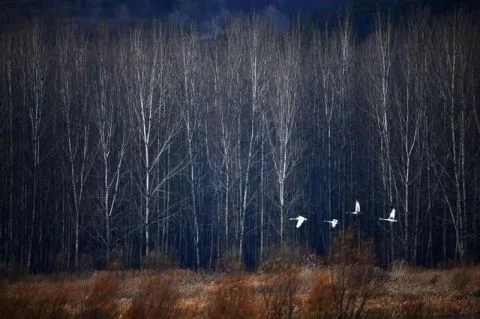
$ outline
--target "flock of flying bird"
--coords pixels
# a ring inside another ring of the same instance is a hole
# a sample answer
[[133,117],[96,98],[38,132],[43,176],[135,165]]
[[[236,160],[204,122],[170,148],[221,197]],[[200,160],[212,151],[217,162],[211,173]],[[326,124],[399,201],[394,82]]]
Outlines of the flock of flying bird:
[[[395,218],[395,208],[393,208],[388,218],[379,218],[379,220],[381,220],[389,222],[398,222]],[[290,218],[290,220],[297,220],[296,228],[298,228],[308,219],[300,215],[299,216],[294,218]],[[352,212],[346,212],[346,214],[348,214],[357,215],[361,213],[360,208],[360,204],[357,199],[355,203],[355,210]],[[338,223],[338,219],[333,219],[331,220],[324,220],[324,222],[329,223],[330,223],[332,228],[336,227]]]

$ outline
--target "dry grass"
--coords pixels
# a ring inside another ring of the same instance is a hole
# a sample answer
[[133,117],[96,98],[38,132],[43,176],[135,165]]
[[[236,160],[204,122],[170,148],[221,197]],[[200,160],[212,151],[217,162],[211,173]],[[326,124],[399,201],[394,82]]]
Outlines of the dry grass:
[[86,319],[95,318],[116,318],[118,314],[116,299],[119,291],[119,282],[115,274],[110,272],[102,272],[100,273],[95,273],[91,278],[87,293],[80,306],[80,311],[78,314],[78,318]]
[[114,318],[118,317],[118,312],[116,298],[118,290],[118,281],[114,275],[110,273],[97,273],[87,282],[80,281],[74,282],[49,282],[45,281],[29,282],[20,282],[9,285],[0,297],[0,318],[20,318],[24,319],[33,318],[47,319],[52,318],[56,318],[60,319],[65,318],[79,319],[102,318]]
[[[208,274],[178,269],[163,271],[156,270],[101,272],[85,277],[71,277],[60,280],[55,276],[50,279],[44,276],[31,278],[27,281],[6,284],[0,293],[0,318],[80,319],[93,318],[296,318],[330,318],[334,317],[383,318],[400,318],[462,316],[480,316],[480,267],[464,267],[445,270],[428,270],[410,267],[402,262],[394,266],[392,271],[383,271],[368,263],[362,263],[358,260],[354,263],[338,263],[327,268],[296,268],[270,273],[240,274]],[[358,258],[351,254],[347,258]]]
[[420,318],[424,316],[425,305],[425,301],[424,300],[420,298],[416,298],[413,296],[409,297],[404,299],[406,300],[401,301],[398,313],[397,314],[398,317],[409,318]]
[[329,275],[325,273],[318,277],[318,278],[314,284],[310,294],[308,296],[306,303],[306,307],[310,318],[328,318],[333,317],[336,311],[335,306],[334,286]]
[[147,319],[154,318],[158,318],[171,319],[180,317],[181,311],[179,302],[180,298],[180,294],[178,290],[178,284],[175,277],[166,275],[143,278],[139,292],[139,293],[134,296],[130,306],[124,318],[143,318]]
[[267,277],[258,291],[262,297],[265,314],[265,318],[270,319],[285,319],[294,318],[294,313],[299,312],[299,308],[297,306],[299,303],[298,293],[300,289],[300,282],[297,275],[297,270],[293,269],[291,270],[287,270]]
[[388,309],[398,318],[435,317],[480,316],[480,267],[464,267],[442,270],[428,270],[410,267],[404,263],[401,267],[394,268],[390,274],[390,280],[385,284],[386,297],[389,301]]
[[[474,277],[475,273],[473,268],[471,267],[460,267],[455,269],[451,270],[451,275],[450,282],[451,288],[457,292],[467,292],[469,288],[471,288],[470,284],[474,279]],[[478,285],[475,285],[476,286],[478,287]],[[478,280],[477,283],[478,284]]]
[[[337,233],[332,244],[328,257],[330,264],[328,268],[330,282],[327,282],[323,277],[312,291],[310,304],[316,307],[315,311],[320,313],[319,317],[325,317],[332,316],[340,318],[358,318],[364,316],[364,311],[368,301],[372,299],[382,292],[385,283],[388,277],[384,273],[384,271],[375,266],[375,259],[373,247],[373,243],[362,238],[359,233],[352,229],[347,229]],[[333,305],[326,307],[323,301],[314,301],[319,298],[326,298]],[[323,287],[326,292],[321,292],[319,287]]]
[[408,263],[403,260],[397,260],[392,263],[390,272],[390,276],[391,280],[395,281],[398,280],[404,280],[407,276],[411,274],[413,270],[408,264]]
[[65,308],[68,300],[68,295],[66,287],[62,284],[58,284],[43,282],[37,283],[17,283],[10,285],[4,293],[0,297],[0,318],[9,318],[13,319],[18,318],[26,319],[31,318],[45,319],[50,318],[68,318],[69,315]]
[[261,308],[255,297],[252,287],[247,283],[247,278],[241,275],[234,275],[218,282],[208,301],[205,311],[205,318],[241,319],[258,318],[264,318],[261,312]]

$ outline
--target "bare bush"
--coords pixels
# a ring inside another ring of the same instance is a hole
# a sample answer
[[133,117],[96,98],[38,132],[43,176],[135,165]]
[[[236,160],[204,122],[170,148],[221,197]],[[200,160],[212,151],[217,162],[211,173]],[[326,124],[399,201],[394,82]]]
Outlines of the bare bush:
[[96,273],[92,276],[87,293],[80,306],[80,312],[77,316],[82,319],[99,318],[116,318],[118,315],[118,309],[115,300],[118,294],[119,288],[119,283],[115,274],[110,272],[102,272],[100,273]]
[[321,274],[318,278],[314,284],[306,302],[307,307],[310,318],[328,318],[332,317],[335,313],[335,308],[334,301],[335,303],[334,289],[332,281],[330,276],[326,274]]
[[147,319],[152,318],[165,318],[163,319],[178,318],[180,315],[180,309],[179,304],[180,296],[177,282],[174,277],[167,276],[155,276],[149,279],[144,278],[138,294],[133,298],[132,303],[125,317],[126,318],[143,318]]
[[56,284],[41,282],[39,283],[19,283],[9,286],[6,290],[0,297],[0,318],[45,319],[56,318],[61,319],[70,317],[64,306],[68,303],[68,292],[63,284]]
[[392,280],[402,280],[407,277],[411,270],[407,262],[403,260],[396,260],[391,264],[391,268],[390,275]]
[[179,263],[177,259],[175,254],[158,251],[152,251],[142,259],[142,269],[150,269],[163,270],[170,269],[178,267]]
[[274,246],[266,248],[264,251],[261,265],[259,267],[259,272],[264,273],[275,273],[280,272],[302,266],[305,261],[312,262],[318,262],[316,261],[312,261],[306,256],[310,256],[311,260],[313,255],[301,250],[297,246],[284,242],[279,246]]
[[20,264],[12,263],[8,263],[0,262],[0,280],[12,282],[20,280],[21,278],[25,278],[29,273],[28,269]]
[[329,261],[329,270],[332,286],[335,315],[342,318],[348,317],[351,318],[361,316],[367,301],[373,298],[376,294],[382,290],[386,279],[385,273],[375,266],[375,257],[373,251],[373,243],[364,239],[357,233],[350,228],[338,233],[335,237],[328,257]]
[[455,269],[454,268],[452,276],[450,280],[450,285],[452,289],[458,292],[465,292],[468,284],[472,281],[473,277],[473,269],[469,267],[460,267]]
[[205,313],[205,318],[242,319],[265,318],[261,314],[260,308],[256,302],[252,289],[248,284],[245,277],[241,276],[234,276],[225,279],[219,282],[209,298]]
[[425,303],[422,298],[415,298],[409,297],[404,300],[403,300],[400,305],[399,314],[398,312],[398,317],[403,318],[419,318],[424,317],[424,313]]
[[285,319],[294,317],[294,313],[298,299],[297,294],[300,287],[296,270],[287,270],[268,277],[259,291],[262,296],[266,314],[265,318],[272,319]]
[[229,249],[224,252],[221,258],[220,263],[220,271],[222,271],[228,273],[235,273],[245,271],[245,265],[243,261],[244,260],[239,259],[238,249]]

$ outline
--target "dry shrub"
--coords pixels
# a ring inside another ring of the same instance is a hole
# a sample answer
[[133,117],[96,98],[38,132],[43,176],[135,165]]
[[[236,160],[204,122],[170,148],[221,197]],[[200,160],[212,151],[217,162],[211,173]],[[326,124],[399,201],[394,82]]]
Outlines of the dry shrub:
[[69,270],[69,266],[67,260],[68,260],[66,251],[62,249],[63,250],[59,250],[55,255],[53,266],[53,271],[56,272],[65,272]]
[[336,316],[341,317],[360,317],[364,309],[366,302],[371,299],[383,289],[386,278],[383,272],[379,268],[375,266],[375,257],[373,251],[373,242],[365,240],[356,232],[350,228],[338,233],[335,237],[328,258],[330,263],[329,268],[330,276],[332,283],[333,294]]
[[327,318],[332,317],[335,312],[335,303],[334,288],[330,276],[326,274],[321,274],[315,282],[309,295],[306,302],[306,307],[308,310],[310,318]]
[[450,281],[450,285],[452,289],[458,292],[465,292],[466,289],[468,284],[472,281],[473,275],[473,269],[470,267],[461,267],[453,270],[452,276]]
[[422,310],[424,317],[448,317],[452,318],[463,317],[472,315],[471,311],[465,302],[465,300],[461,300],[454,298],[450,297],[441,298],[429,299],[425,298]]
[[406,278],[411,272],[411,269],[406,261],[402,260],[395,260],[391,265],[391,267],[390,276],[392,280],[402,280]]
[[208,294],[213,286],[216,279],[221,274],[209,274],[200,272],[196,272],[188,269],[171,269],[160,272],[153,273],[153,275],[158,275],[170,277],[175,278],[175,282],[181,295],[183,300],[190,298],[199,298],[206,299]]
[[76,270],[79,272],[89,272],[93,270],[94,268],[94,262],[93,257],[89,254],[87,254],[83,253],[79,255],[79,260],[78,265]]
[[260,314],[260,309],[257,304],[252,289],[248,284],[245,277],[238,275],[219,281],[211,294],[206,307],[205,317],[215,319],[219,318],[228,319],[242,319],[265,318]]
[[334,238],[327,258],[329,265],[342,264],[366,264],[371,265],[375,264],[375,259],[373,247],[373,242],[370,240],[366,240],[362,238],[360,233],[351,228],[346,229],[338,232]]
[[293,318],[296,305],[298,301],[297,294],[299,290],[299,281],[297,277],[297,271],[293,269],[281,272],[272,276],[268,277],[259,291],[262,296],[266,313],[265,318],[272,319]]
[[172,318],[178,318],[180,315],[180,309],[179,305],[180,295],[178,289],[178,284],[174,277],[166,275],[156,276],[148,279],[144,278],[138,294],[133,298],[131,306],[127,312],[125,318],[163,318],[167,319]]
[[233,273],[242,272],[246,270],[245,264],[241,258],[241,256],[239,256],[238,249],[233,249],[233,248],[225,251],[222,256],[219,263],[220,269],[218,270],[228,273]]
[[284,242],[279,245],[269,247],[264,250],[262,258],[262,262],[259,267],[259,272],[264,273],[275,273],[280,272],[298,267],[302,265],[308,254],[298,248],[298,245],[289,244],[288,242]]
[[297,276],[297,277],[299,284],[299,289],[298,293],[301,293],[299,294],[310,292],[313,286],[319,275],[320,274],[325,272],[325,270],[310,268],[302,268],[298,271]]
[[120,272],[122,269],[122,264],[120,262],[114,261],[109,264],[108,267],[107,266],[109,272]]
[[12,282],[17,281],[29,275],[29,272],[27,268],[20,264],[0,262],[0,280],[4,281],[8,281]]
[[151,251],[147,256],[143,257],[141,264],[143,269],[149,269],[164,270],[178,267],[179,263],[176,254],[162,251]]
[[302,256],[302,260],[301,264],[303,267],[310,268],[325,268],[326,266],[326,261],[324,257],[320,256],[315,253],[309,252],[311,253],[306,253]]
[[402,318],[420,318],[424,316],[425,307],[425,303],[423,299],[421,298],[417,298],[413,296],[406,298],[401,302],[397,317]]
[[116,304],[115,299],[119,291],[119,283],[115,274],[110,272],[100,272],[93,275],[90,282],[87,293],[81,304],[81,310],[80,308],[79,318],[85,319],[96,318],[114,318],[118,316],[117,304]]
[[0,297],[0,318],[7,318],[11,319],[20,318],[25,319],[34,318],[38,319],[57,318],[69,318],[69,315],[65,307],[68,301],[68,292],[63,284],[55,284],[43,282],[33,284],[31,283],[19,283],[13,284],[7,288],[5,292]]
[[433,274],[429,281],[428,282],[432,285],[436,285],[438,283],[439,279],[439,275],[437,274]]
[[473,296],[472,300],[473,299],[470,304],[470,308],[472,316],[474,316],[477,318],[479,318],[480,316],[480,299],[477,297],[479,296],[471,295]]

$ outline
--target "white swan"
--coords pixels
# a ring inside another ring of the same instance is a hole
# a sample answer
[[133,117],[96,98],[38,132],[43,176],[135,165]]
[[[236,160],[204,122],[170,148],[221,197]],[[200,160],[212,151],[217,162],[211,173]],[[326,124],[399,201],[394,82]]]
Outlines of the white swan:
[[298,217],[294,218],[290,218],[290,220],[297,220],[296,228],[299,228],[302,224],[303,222],[307,220],[308,219],[304,217],[299,215]]
[[331,220],[324,220],[324,222],[330,223],[332,228],[335,228],[338,223],[338,220],[337,219],[333,219]]
[[361,213],[360,208],[360,204],[357,199],[355,202],[355,211],[351,212],[346,212],[346,214],[349,214],[356,215],[360,213]]
[[395,218],[395,214],[396,212],[394,208],[393,208],[388,218],[379,218],[379,220],[382,220],[390,222],[397,222],[397,220]]

